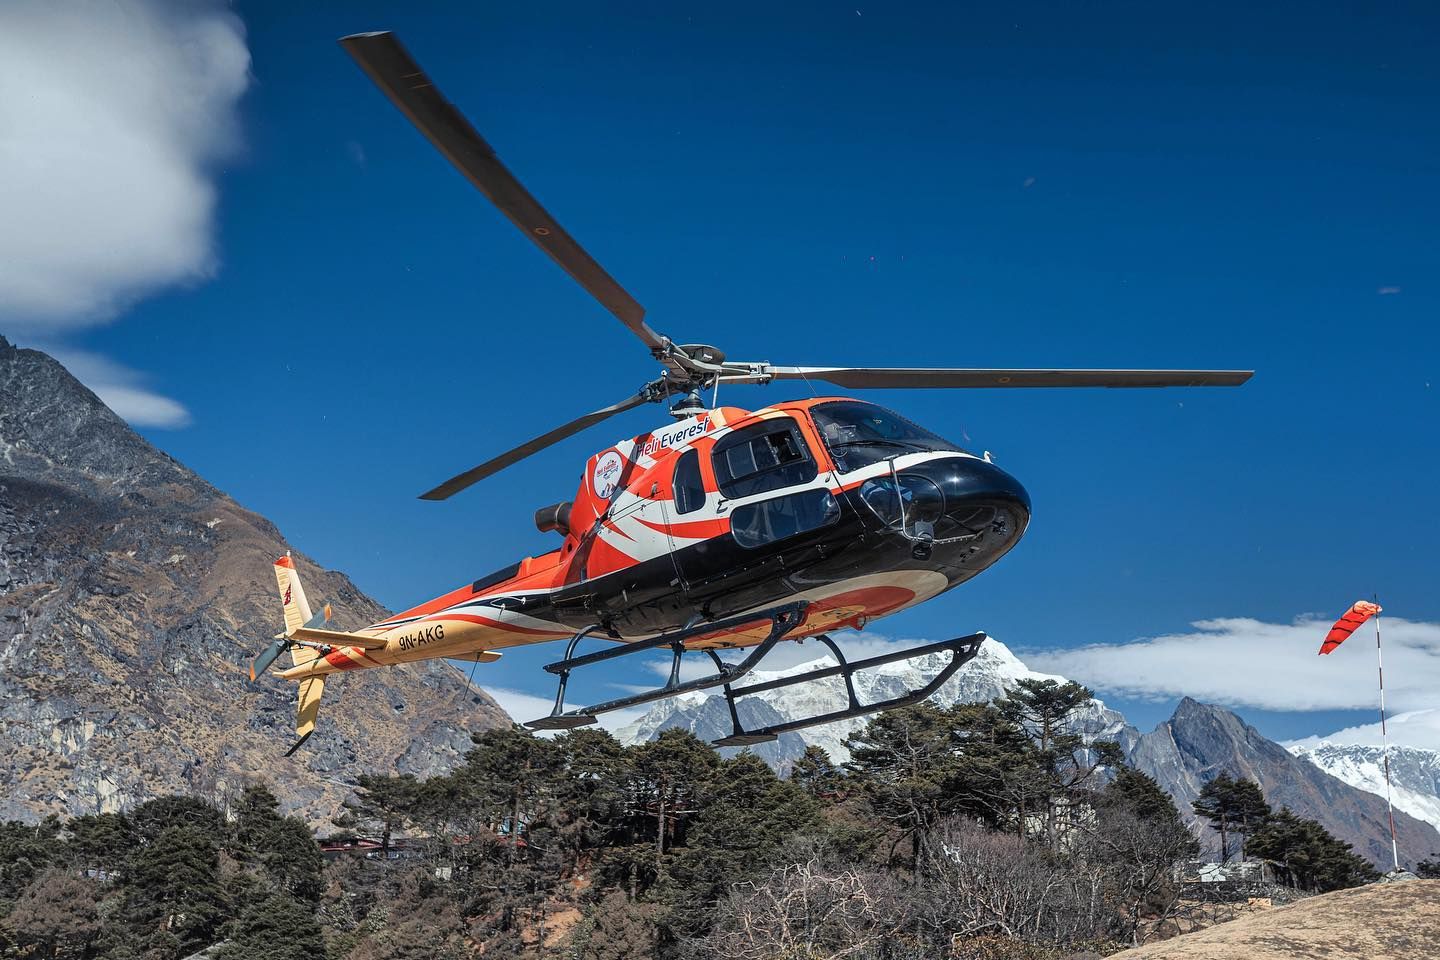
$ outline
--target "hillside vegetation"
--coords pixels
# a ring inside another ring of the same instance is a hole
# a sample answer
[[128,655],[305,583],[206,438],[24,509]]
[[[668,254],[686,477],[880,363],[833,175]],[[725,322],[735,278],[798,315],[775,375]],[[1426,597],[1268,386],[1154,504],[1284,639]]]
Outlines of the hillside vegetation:
[[[336,828],[374,842],[370,855],[343,852],[326,865],[303,822],[281,816],[273,795],[257,784],[217,806],[191,798],[165,798],[122,812],[0,827],[0,943],[19,956],[175,960],[221,940],[225,958],[277,960],[325,955],[352,960],[391,958],[732,958],[1050,960],[1082,948],[1113,953],[1179,914],[1183,891],[1173,878],[1199,847],[1169,797],[1146,775],[1122,765],[1115,744],[1082,745],[1065,720],[1090,699],[1079,685],[1027,680],[1005,700],[943,709],[928,705],[878,716],[849,740],[850,763],[839,769],[817,747],[807,751],[786,780],[751,753],[724,760],[688,732],[667,731],[654,741],[627,747],[593,728],[543,741],[516,726],[477,734],[463,765],[445,776],[366,776]],[[1258,791],[1225,789],[1210,804],[1232,843],[1264,843],[1294,884],[1324,891],[1373,879],[1372,868],[1312,822],[1263,812]]]

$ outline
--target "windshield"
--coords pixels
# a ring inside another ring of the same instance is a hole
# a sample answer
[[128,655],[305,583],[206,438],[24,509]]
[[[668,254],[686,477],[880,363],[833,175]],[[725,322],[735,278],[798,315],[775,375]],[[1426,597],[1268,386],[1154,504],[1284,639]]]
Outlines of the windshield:
[[841,473],[847,473],[904,453],[920,451],[957,451],[961,448],[893,412],[872,404],[856,401],[835,401],[814,406],[811,413],[827,448]]

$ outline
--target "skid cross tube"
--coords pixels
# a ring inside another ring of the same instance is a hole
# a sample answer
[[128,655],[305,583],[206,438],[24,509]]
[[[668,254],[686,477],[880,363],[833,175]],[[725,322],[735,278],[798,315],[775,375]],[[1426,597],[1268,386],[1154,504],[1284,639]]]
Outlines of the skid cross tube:
[[[724,691],[733,727],[732,735],[713,741],[714,746],[746,746],[775,740],[781,734],[809,727],[917,704],[933,694],[964,665],[974,658],[987,635],[981,632],[969,636],[928,644],[849,663],[833,641],[825,635],[817,636],[829,649],[839,662],[836,666],[738,687],[726,683]],[[845,708],[827,713],[748,730],[740,723],[735,700],[739,697],[823,679],[835,676],[843,676],[848,703]],[[951,660],[924,686],[896,697],[870,704],[859,704],[853,684],[853,675],[858,671],[942,651],[951,652]]]
[[[576,645],[588,631],[583,631],[571,639],[565,658],[543,668],[558,675],[560,679],[552,715],[524,724],[536,730],[567,729],[596,723],[598,714],[640,705],[684,693],[730,683],[749,673],[780,640],[802,623],[808,602],[796,602],[757,613],[699,625],[651,638],[635,641],[580,657],[571,657]],[[569,711],[563,709],[564,689],[571,671],[580,667],[666,646],[670,647],[673,657],[667,684],[653,690]],[[683,682],[679,681],[679,665],[689,640],[768,620],[772,625],[766,637],[752,648],[744,660],[737,664],[726,663],[709,651],[718,668],[714,674]]]

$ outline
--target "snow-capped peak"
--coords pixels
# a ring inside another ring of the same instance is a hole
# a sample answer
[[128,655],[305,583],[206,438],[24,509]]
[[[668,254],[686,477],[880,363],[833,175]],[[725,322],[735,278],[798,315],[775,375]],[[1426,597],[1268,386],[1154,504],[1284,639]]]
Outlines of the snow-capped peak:
[[[1387,725],[1390,745],[1391,794],[1395,808],[1440,827],[1440,707],[1398,714],[1390,718]],[[1385,795],[1384,760],[1380,724],[1376,722],[1344,729],[1325,736],[1313,736],[1284,744],[1294,755],[1307,759],[1328,773],[1355,787],[1381,796]]]
[[[1440,751],[1391,744],[1389,753],[1390,793],[1395,808],[1440,828]],[[1333,743],[1325,739],[1310,738],[1305,742],[1288,745],[1288,749],[1297,756],[1309,760],[1327,773],[1355,787],[1380,796],[1386,795],[1384,748],[1378,745]]]

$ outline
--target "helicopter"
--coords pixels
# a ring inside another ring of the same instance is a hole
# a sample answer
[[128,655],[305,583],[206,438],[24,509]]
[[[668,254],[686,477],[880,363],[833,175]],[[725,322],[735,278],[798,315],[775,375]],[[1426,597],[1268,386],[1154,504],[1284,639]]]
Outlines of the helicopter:
[[[773,740],[786,732],[918,703],[932,694],[980,650],[983,632],[850,661],[829,634],[865,625],[933,598],[981,574],[1017,545],[1030,523],[1031,499],[1019,481],[992,462],[885,408],[841,395],[779,402],[757,410],[715,405],[721,385],[820,382],[852,390],[887,388],[1196,387],[1243,385],[1253,370],[1063,370],[788,366],[730,359],[715,345],[677,342],[648,325],[644,309],[536,200],[389,31],[342,37],[340,44],[415,127],[525,235],[620,321],[662,369],[636,393],[557,427],[421,493],[421,499],[440,501],[558,442],[643,404],[664,404],[674,422],[607,447],[587,459],[574,497],[536,510],[535,527],[562,538],[555,550],[523,559],[420,605],[354,631],[332,629],[329,605],[313,611],[289,554],[274,562],[285,627],[250,665],[252,683],[288,651],[291,665],[274,674],[299,686],[295,752],[313,733],[328,676],[431,659],[493,663],[507,647],[565,640],[564,655],[543,668],[557,678],[553,710],[525,725],[536,730],[562,730],[597,723],[601,714],[719,686],[728,706],[733,731],[716,746],[744,746]],[[672,657],[665,683],[604,702],[567,708],[566,685],[576,669],[664,650]],[[841,708],[755,728],[742,725],[736,703],[745,695],[839,677],[847,700]],[[930,682],[881,702],[860,702],[852,679],[857,672],[936,653],[951,655]],[[748,683],[744,681],[780,643],[809,639],[824,645],[835,665]],[[682,663],[699,657],[706,673],[684,678]],[[586,641],[602,642],[600,649],[579,653]]]

